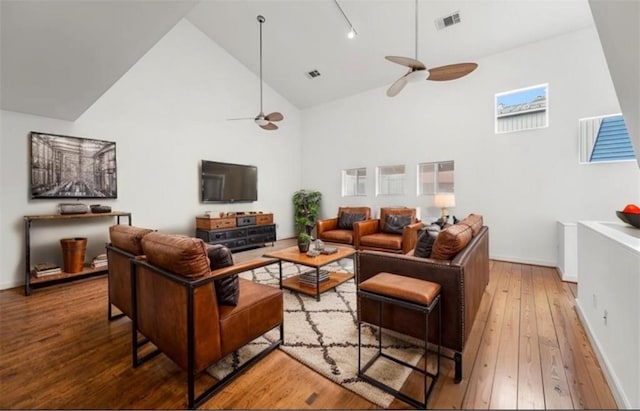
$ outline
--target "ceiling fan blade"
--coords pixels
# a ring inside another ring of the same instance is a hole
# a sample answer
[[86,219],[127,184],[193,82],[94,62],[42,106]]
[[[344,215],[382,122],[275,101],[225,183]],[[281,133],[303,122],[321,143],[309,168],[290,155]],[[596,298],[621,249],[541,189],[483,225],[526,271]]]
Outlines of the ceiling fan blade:
[[426,68],[423,63],[415,59],[407,57],[397,56],[385,56],[386,60],[408,67],[417,70],[423,70]]
[[437,67],[429,69],[429,76],[426,80],[439,81],[445,81],[457,79],[462,77],[470,73],[476,69],[478,65],[475,63],[457,63],[459,64],[454,64]]
[[279,128],[274,124],[270,122],[271,123],[269,123],[265,125],[262,125],[258,126],[265,130],[275,130]]
[[254,117],[251,117],[247,118],[230,118],[226,119],[229,121],[236,120],[253,120],[256,118]]
[[273,112],[265,116],[265,119],[269,121],[279,121],[283,120],[284,117],[283,116],[280,112]]
[[407,83],[408,82],[407,75],[403,76],[397,80],[391,85],[387,91],[387,96],[392,97],[396,96],[404,87]]

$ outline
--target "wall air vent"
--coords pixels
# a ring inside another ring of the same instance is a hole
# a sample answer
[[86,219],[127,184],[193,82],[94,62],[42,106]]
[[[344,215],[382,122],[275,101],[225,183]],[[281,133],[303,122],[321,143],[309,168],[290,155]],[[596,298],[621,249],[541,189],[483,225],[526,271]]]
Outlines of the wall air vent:
[[305,73],[308,78],[311,79],[318,77],[321,75],[319,71],[317,70],[312,70],[306,73]]
[[460,14],[459,10],[455,12],[450,14],[436,19],[435,22],[436,28],[439,30],[446,28],[459,23],[461,22]]

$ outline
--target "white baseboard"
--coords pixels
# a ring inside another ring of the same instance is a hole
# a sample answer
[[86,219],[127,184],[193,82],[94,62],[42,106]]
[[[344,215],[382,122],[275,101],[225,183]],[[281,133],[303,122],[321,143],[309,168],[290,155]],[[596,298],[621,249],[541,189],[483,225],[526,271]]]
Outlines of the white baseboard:
[[561,267],[556,267],[557,270],[561,280],[567,282],[572,282],[577,283],[578,279],[577,274],[568,274],[564,272],[563,271]]
[[506,256],[496,255],[490,255],[490,259],[502,261],[512,262],[533,265],[543,266],[554,267],[556,266],[556,262],[547,261],[541,260],[525,259],[517,257]]
[[576,311],[585,330],[588,338],[592,346],[600,364],[602,370],[611,390],[618,407],[621,409],[629,409],[633,408],[623,391],[620,383],[597,338],[593,334],[590,326],[585,316],[578,300],[576,298],[575,303]]
[[24,282],[17,282],[13,281],[15,282],[10,282],[0,283],[0,290],[4,290],[13,288],[17,287],[21,287],[24,286]]

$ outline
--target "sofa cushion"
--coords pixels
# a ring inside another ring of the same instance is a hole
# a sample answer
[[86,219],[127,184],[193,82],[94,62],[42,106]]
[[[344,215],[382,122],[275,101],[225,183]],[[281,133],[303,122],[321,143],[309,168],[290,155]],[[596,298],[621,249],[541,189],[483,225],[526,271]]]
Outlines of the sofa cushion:
[[[237,305],[239,294],[239,278],[237,274],[214,280],[214,286],[218,304],[221,305],[229,305],[233,306]],[[213,270],[230,266],[234,264],[231,251],[226,247],[220,244],[209,245],[207,253],[210,263],[210,269]]]
[[455,224],[441,231],[434,242],[431,257],[432,259],[445,260],[450,260],[467,245],[472,238],[473,234],[471,227],[465,224]]
[[362,236],[360,239],[360,245],[367,247],[381,249],[398,250],[402,250],[402,238],[401,236],[384,233],[375,233],[368,235]]
[[428,258],[431,256],[433,245],[440,231],[441,231],[439,225],[433,224],[420,231],[421,232],[417,239],[416,244],[413,255],[417,257]]
[[342,212],[339,217],[338,224],[338,229],[353,230],[353,224],[358,221],[363,221],[366,217],[364,213],[354,213]]
[[481,215],[471,214],[470,215],[466,217],[466,218],[459,222],[459,224],[464,224],[469,226],[472,230],[473,237],[474,236],[476,236],[479,232],[483,225],[483,218]]
[[324,231],[319,237],[322,241],[336,242],[349,244],[353,244],[354,240],[354,234],[352,230],[347,230],[338,229],[334,230]]
[[402,234],[404,227],[411,224],[412,220],[411,215],[403,215],[387,214],[385,222],[383,232],[390,234]]
[[203,276],[210,273],[209,261],[205,243],[200,239],[185,236],[165,234],[154,232],[143,237],[142,242],[142,249],[149,263],[167,271],[190,278]]
[[142,238],[148,234],[153,232],[155,230],[121,224],[117,224],[110,227],[109,229],[110,241],[113,246],[135,255],[139,255],[143,254],[141,242]]

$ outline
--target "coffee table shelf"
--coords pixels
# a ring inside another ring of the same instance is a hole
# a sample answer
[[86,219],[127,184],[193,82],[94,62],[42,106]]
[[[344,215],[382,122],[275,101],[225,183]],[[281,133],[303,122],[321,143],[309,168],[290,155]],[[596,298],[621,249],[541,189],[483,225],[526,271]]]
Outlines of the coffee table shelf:
[[[282,280],[282,287],[285,288],[312,296],[316,296],[317,292],[316,287],[311,285],[301,284],[298,279],[299,279],[300,275],[296,275]],[[355,274],[351,273],[347,273],[329,272],[329,280],[320,284],[319,293],[322,293],[335,287],[353,278]]]

